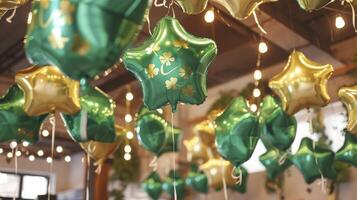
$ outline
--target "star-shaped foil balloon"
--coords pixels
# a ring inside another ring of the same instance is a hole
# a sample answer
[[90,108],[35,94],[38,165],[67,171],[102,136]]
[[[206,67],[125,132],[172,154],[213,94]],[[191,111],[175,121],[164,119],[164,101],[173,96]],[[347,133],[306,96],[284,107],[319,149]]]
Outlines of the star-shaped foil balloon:
[[57,111],[69,114],[74,114],[80,110],[79,87],[79,82],[69,78],[65,75],[57,68],[53,66],[45,66],[41,67],[30,67],[20,71],[16,73],[15,80],[20,87],[24,91],[25,99],[24,109],[27,114],[31,116],[37,116]]
[[203,172],[198,170],[198,166],[197,165],[193,165],[192,167],[191,165],[191,169],[187,175],[187,177],[185,181],[186,185],[190,186],[194,191],[201,193],[208,193],[209,187],[208,182],[208,178]]
[[278,175],[279,175],[292,165],[291,161],[282,157],[283,155],[283,153],[277,149],[273,147],[267,151],[267,152],[260,156],[259,161],[265,166],[266,170],[267,178],[270,180],[275,180]]
[[187,151],[187,160],[190,162],[196,162],[207,161],[209,157],[208,152],[209,151],[208,146],[201,141],[199,137],[195,136],[193,138],[184,141],[184,146],[186,147]]
[[19,141],[17,142],[26,141],[32,143],[37,142],[39,136],[39,132],[43,121],[47,115],[36,116],[34,117],[29,116],[24,112],[23,107],[25,101],[23,91],[16,85],[12,85],[8,90],[0,99],[0,127],[1,125],[0,134],[0,142],[4,142],[14,140]]
[[163,191],[164,191],[172,197],[176,196],[175,195],[175,191],[176,191],[177,199],[180,200],[184,199],[185,197],[185,182],[181,177],[180,173],[177,171],[171,170],[169,173],[168,177],[163,181],[162,187]]
[[347,128],[348,132],[352,133],[353,134],[357,134],[357,86],[354,86],[350,87],[344,87],[340,89],[339,89],[338,93],[339,97],[344,104],[347,108],[348,114],[348,121]]
[[298,3],[301,8],[307,11],[311,12],[311,11],[320,9],[324,7],[330,3],[334,1],[335,0],[297,0]]
[[331,64],[322,65],[310,60],[301,52],[297,51],[293,51],[290,56],[288,62],[283,71],[274,77],[269,82],[269,86],[281,99],[283,107],[288,115],[292,115],[304,108],[317,107],[325,106],[330,100],[327,90],[327,82],[334,70]]
[[193,15],[198,14],[204,11],[206,8],[209,0],[176,0],[176,1],[182,9],[186,14]]
[[352,134],[346,133],[345,137],[345,141],[343,146],[341,148],[336,154],[336,160],[337,160],[351,164],[355,167],[357,167],[357,136]]
[[229,105],[225,111],[215,120],[216,128],[216,141],[217,149],[220,154],[224,159],[228,160],[234,164],[232,165],[238,166],[248,160],[251,156],[254,150],[259,139],[259,125],[258,118],[255,114],[251,112],[244,97],[238,97],[232,101],[231,105]]
[[133,73],[140,81],[143,90],[144,104],[149,108],[153,110],[159,108],[168,103],[171,104],[173,111],[176,111],[176,107],[178,102],[190,104],[200,104],[205,100],[207,93],[206,82],[207,70],[217,53],[217,48],[215,42],[210,39],[196,37],[186,32],[177,19],[166,17],[159,21],[155,28],[154,32],[151,38],[146,41],[138,48],[130,49],[125,53],[123,58],[126,68]]
[[158,173],[156,172],[152,172],[144,181],[142,184],[142,187],[143,189],[152,199],[157,200],[159,199],[162,193],[162,182]]
[[231,186],[235,185],[235,181],[232,177],[231,174],[234,168],[233,167],[231,163],[221,159],[213,158],[211,159],[210,159],[205,163],[198,168],[203,171],[205,171],[204,172],[208,178],[209,183],[210,187],[212,187],[217,190],[223,188],[223,178],[225,179],[227,186]]
[[316,144],[314,145],[312,140],[308,138],[303,138],[296,154],[292,155],[290,159],[293,163],[300,171],[304,177],[305,181],[309,184],[313,182],[318,178],[322,178],[336,179],[336,171],[334,167],[334,152],[326,148],[321,147]]
[[222,6],[227,9],[228,12],[235,18],[241,20],[246,18],[253,14],[253,13],[261,4],[279,1],[277,0],[210,0],[211,2],[216,3]]

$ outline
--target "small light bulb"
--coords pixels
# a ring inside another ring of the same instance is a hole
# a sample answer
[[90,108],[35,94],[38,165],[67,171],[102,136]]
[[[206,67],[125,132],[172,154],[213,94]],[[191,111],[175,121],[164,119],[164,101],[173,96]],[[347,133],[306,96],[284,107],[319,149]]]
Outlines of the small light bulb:
[[0,148],[0,153],[1,155],[4,151],[3,148]]
[[217,174],[217,169],[216,168],[212,168],[210,171],[211,175],[213,176]]
[[131,160],[131,155],[129,153],[125,153],[124,155],[124,159],[127,161]]
[[264,54],[265,53],[268,51],[268,47],[266,43],[262,41],[262,42],[259,43],[259,47],[258,48],[260,53]]
[[261,92],[258,88],[254,88],[253,92],[253,96],[257,98],[258,97],[260,97],[261,93]]
[[16,151],[16,153],[15,153],[17,157],[20,157],[22,155],[21,151]]
[[134,97],[133,94],[134,93],[129,92],[127,93],[126,94],[126,100],[128,101],[132,101]]
[[256,104],[252,104],[250,105],[250,109],[252,112],[256,112],[257,110],[258,109]]
[[29,142],[25,141],[23,141],[22,144],[24,147],[28,147],[29,146]]
[[337,16],[335,20],[335,25],[337,29],[341,29],[344,28],[345,24],[345,22],[343,18],[344,17],[338,16]]
[[63,151],[63,147],[61,146],[57,146],[56,149],[57,153],[62,153]]
[[125,116],[125,120],[128,124],[129,123],[132,121],[132,117],[131,114],[126,114]]
[[44,151],[42,150],[38,150],[37,155],[41,157],[44,155]]
[[15,149],[17,146],[18,145],[16,141],[12,141],[11,143],[10,141],[10,147],[11,149]]
[[29,158],[29,159],[31,162],[35,160],[35,156],[34,155],[30,155]]
[[128,131],[126,135],[126,136],[129,140],[133,139],[134,135],[132,131]]
[[258,69],[254,71],[254,79],[257,80],[261,80],[262,78],[262,74],[261,70]]
[[51,157],[47,157],[46,160],[47,163],[52,163],[53,159]]
[[71,162],[71,158],[68,154],[67,156],[65,156],[64,160],[66,160],[64,161],[68,163]]
[[131,146],[130,145],[126,145],[124,148],[124,150],[126,153],[130,153],[132,150]]
[[49,135],[49,131],[45,129],[45,130],[42,131],[42,135],[45,137],[48,137]]
[[215,15],[213,11],[212,10],[208,10],[205,14],[204,16],[204,20],[208,23],[212,23],[215,19]]
[[13,153],[12,152],[8,152],[7,155],[8,158],[12,158],[13,157]]

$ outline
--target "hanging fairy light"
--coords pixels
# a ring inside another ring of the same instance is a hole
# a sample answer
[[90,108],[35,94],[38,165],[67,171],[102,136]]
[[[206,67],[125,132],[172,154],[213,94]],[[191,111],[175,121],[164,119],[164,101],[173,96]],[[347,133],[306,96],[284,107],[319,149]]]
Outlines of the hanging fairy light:
[[45,129],[45,130],[42,131],[42,136],[47,137],[49,136],[49,131]]
[[124,121],[128,123],[132,122],[132,115],[130,114],[126,114],[124,119],[126,120]]
[[268,52],[268,48],[267,43],[266,43],[263,41],[262,40],[259,44],[258,48],[259,52],[263,54]]
[[254,75],[252,76],[254,76],[254,80],[258,81],[262,79],[262,74],[261,70],[257,69],[254,71]]
[[131,146],[128,144],[126,146],[125,144],[124,150],[126,153],[130,153],[132,150]]
[[35,156],[34,155],[30,155],[29,157],[29,161],[33,162],[35,160]]
[[204,18],[204,19],[206,23],[210,23],[214,22],[215,18],[215,15],[213,10],[209,10],[205,13]]
[[337,16],[335,19],[335,25],[337,29],[341,29],[345,27],[345,21],[342,16]]
[[57,154],[58,153],[62,153],[63,151],[63,147],[61,146],[57,146],[56,149]]
[[66,160],[64,161],[68,163],[71,162],[71,156],[67,155],[68,156],[65,156],[64,160]]
[[23,141],[22,144],[22,146],[27,147],[29,146],[29,142],[25,141]]
[[12,141],[11,143],[10,141],[10,147],[11,149],[15,149],[17,146],[18,145],[16,141]]
[[250,106],[250,110],[253,112],[255,112],[259,109],[258,108],[256,104],[251,104]]
[[22,152],[20,151],[16,151],[15,155],[18,157],[20,157],[22,154]]
[[52,163],[53,161],[54,160],[50,157],[47,157],[46,160],[47,163]]
[[134,135],[132,131],[128,131],[126,135],[127,139],[131,140],[132,138],[133,140]]
[[13,158],[13,153],[12,152],[8,152],[7,154],[7,158]]
[[132,101],[134,98],[134,96],[132,92],[127,92],[126,95],[126,100],[128,101]]
[[124,159],[127,161],[131,160],[131,155],[129,153],[125,153],[124,155]]
[[0,149],[0,153],[1,155],[4,151],[1,147]]
[[44,151],[42,150],[38,150],[37,153],[37,155],[41,157],[44,156]]
[[253,91],[253,95],[256,99],[257,98],[261,96],[261,92],[259,88],[254,88]]

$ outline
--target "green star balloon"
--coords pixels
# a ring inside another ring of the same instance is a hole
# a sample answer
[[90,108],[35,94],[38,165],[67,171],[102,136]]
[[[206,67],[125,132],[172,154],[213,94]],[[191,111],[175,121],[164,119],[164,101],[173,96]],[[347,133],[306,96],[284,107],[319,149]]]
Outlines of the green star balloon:
[[234,165],[238,166],[248,160],[251,156],[254,150],[259,139],[259,128],[258,117],[253,113],[250,110],[245,99],[243,97],[239,97],[234,99],[230,105],[226,109],[215,121],[216,125],[216,143],[218,151],[224,159],[228,160],[234,164]]
[[312,140],[308,138],[303,138],[300,145],[299,149],[296,154],[292,155],[290,159],[293,163],[300,171],[304,177],[305,181],[309,184],[313,182],[317,179],[322,177],[332,179],[336,179],[336,171],[334,167],[334,153],[329,149],[318,146],[318,144],[315,144],[315,148]]
[[272,145],[281,150],[285,150],[289,148],[294,141],[297,129],[297,122],[294,116],[290,116],[284,111],[282,107],[273,96],[266,96],[263,100],[261,106],[259,119],[261,124],[265,125],[264,129],[263,134],[266,134],[267,139],[271,142]]
[[297,1],[301,8],[307,11],[311,12],[311,11],[320,9],[324,7],[330,3],[334,1],[332,0],[297,0]]
[[80,100],[81,110],[77,113],[73,115],[68,115],[61,113],[61,115],[68,132],[73,139],[77,142],[96,141],[105,143],[109,143],[114,142],[116,137],[115,130],[115,117],[114,110],[116,106],[115,102],[106,94],[99,89],[90,85],[89,83],[85,82],[81,82]]
[[[286,159],[282,158],[283,154],[279,149],[273,147],[269,149],[268,148],[267,152],[260,156],[259,161],[265,166],[266,170],[267,178],[270,180],[275,180],[277,177],[279,175],[292,165],[291,161],[288,159]],[[282,163],[280,163],[280,159],[284,159],[282,161]]]
[[38,141],[39,133],[43,121],[47,115],[44,115],[33,117],[28,116],[23,109],[24,101],[24,94],[22,90],[16,85],[12,85],[8,90],[0,99],[0,120],[1,124],[0,135],[0,142],[4,142],[14,140],[19,141],[27,141],[31,143],[35,143]]
[[193,165],[192,167],[191,165],[191,169],[189,172],[185,181],[186,185],[190,186],[194,191],[201,193],[208,193],[209,189],[208,181],[208,177],[206,176],[204,172],[200,172],[197,165]]
[[215,42],[210,39],[196,37],[186,32],[177,19],[170,17],[164,17],[158,23],[151,38],[146,41],[138,48],[130,49],[125,53],[123,58],[126,68],[134,74],[140,82],[143,90],[144,104],[149,108],[153,110],[159,108],[168,103],[170,103],[174,112],[179,101],[183,103],[192,104],[201,104],[205,99],[207,95],[206,80],[207,70],[217,53],[217,48]]
[[141,145],[147,150],[159,156],[166,152],[178,151],[181,133],[181,130],[175,127],[174,127],[163,118],[163,116],[156,111],[151,111],[144,106],[139,112],[136,121],[136,132]]
[[158,173],[156,172],[152,172],[144,181],[142,185],[143,190],[154,200],[158,200],[160,197],[162,193],[162,182]]
[[344,144],[341,148],[336,154],[336,160],[351,164],[355,167],[357,167],[357,135],[353,135],[349,133],[346,133],[345,136],[345,140]]
[[248,176],[249,175],[247,170],[244,167],[240,166],[235,169],[235,172],[234,172],[236,176],[240,176],[241,174],[241,180],[232,187],[233,190],[235,191],[243,194],[246,193],[247,188]]
[[42,0],[40,1],[33,1],[32,12],[32,21],[28,28],[26,39],[25,48],[28,57],[33,64],[40,66],[50,64],[57,66],[67,75],[73,79],[79,80],[82,78],[92,78],[113,65],[118,59],[122,53],[133,40],[139,31],[143,22],[144,15],[148,7],[148,0],[127,0],[123,1],[113,0]]
[[175,195],[174,187],[176,186],[176,189],[177,199],[184,199],[185,197],[185,182],[181,177],[181,176],[177,171],[175,172],[172,170],[171,170],[168,177],[165,179],[162,185],[162,189],[168,194],[172,197]]

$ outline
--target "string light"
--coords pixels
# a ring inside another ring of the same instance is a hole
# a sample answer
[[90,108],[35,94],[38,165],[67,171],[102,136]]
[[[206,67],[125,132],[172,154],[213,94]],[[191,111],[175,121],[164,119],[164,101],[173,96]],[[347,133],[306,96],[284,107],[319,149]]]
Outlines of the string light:
[[132,101],[134,97],[133,93],[129,92],[127,92],[126,95],[126,100],[128,101]]
[[47,157],[46,160],[47,163],[52,163],[53,161],[54,160],[50,157]]
[[250,109],[252,112],[256,112],[257,110],[258,109],[256,104],[252,104],[250,105]]
[[259,44],[258,48],[259,52],[263,54],[267,52],[268,51],[268,47],[266,43],[262,41],[259,43]]
[[124,159],[127,161],[131,160],[131,155],[129,153],[125,153],[124,155]]
[[24,147],[28,147],[29,146],[29,142],[25,141],[23,141],[22,144]]
[[262,79],[262,74],[261,70],[257,69],[254,71],[254,75],[253,75],[255,80],[259,81],[260,80]]
[[128,124],[129,123],[132,121],[132,117],[131,114],[126,114],[125,116],[125,120]]
[[29,161],[31,161],[31,162],[35,160],[35,156],[34,155],[30,155],[29,157]]
[[71,158],[68,154],[67,156],[65,156],[64,160],[66,160],[64,161],[68,163],[71,162]]
[[216,168],[213,168],[210,170],[210,174],[213,176],[217,174],[217,169]]
[[10,141],[10,147],[11,149],[15,149],[17,146],[18,145],[16,141],[12,141],[11,143]]
[[125,145],[124,150],[126,153],[130,153],[132,150],[131,146],[129,145]]
[[2,148],[0,148],[0,154],[2,154],[4,152]]
[[8,158],[12,158],[13,157],[13,153],[12,152],[8,152],[7,155]]
[[215,19],[215,15],[213,11],[214,10],[209,10],[205,13],[204,17],[204,21],[205,19],[206,23],[212,23]]
[[342,16],[337,16],[335,19],[335,25],[337,29],[341,29],[345,27],[345,22]]
[[42,135],[45,137],[48,137],[49,135],[49,131],[45,129],[45,130],[42,131]]
[[20,157],[22,155],[21,151],[16,151],[15,155],[18,157]]
[[254,88],[253,92],[253,96],[257,98],[258,97],[260,97],[261,93],[261,92],[258,88]]
[[42,157],[44,155],[44,151],[42,150],[38,150],[37,153],[38,156]]
[[128,131],[126,135],[127,139],[131,140],[132,138],[133,140],[134,135],[132,131]]
[[63,147],[61,146],[57,146],[56,149],[57,154],[58,153],[62,153],[63,151]]

